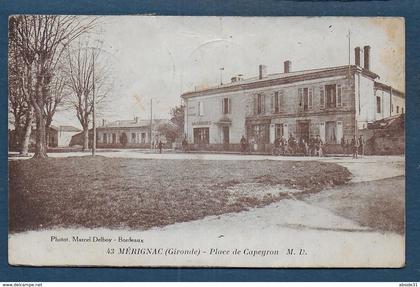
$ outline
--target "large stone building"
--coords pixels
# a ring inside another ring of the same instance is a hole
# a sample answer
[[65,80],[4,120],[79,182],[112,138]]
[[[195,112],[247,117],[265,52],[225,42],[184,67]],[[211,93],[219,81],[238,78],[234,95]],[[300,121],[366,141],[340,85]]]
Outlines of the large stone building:
[[277,74],[267,74],[266,66],[260,64],[258,77],[244,79],[234,76],[229,83],[210,88],[183,93],[182,97],[186,105],[185,128],[187,139],[195,148],[215,150],[238,149],[240,140],[243,135],[261,151],[271,150],[271,145],[277,137],[287,138],[291,135],[307,139],[311,136],[319,135],[325,144],[332,146],[338,145],[343,137],[349,139],[361,129],[367,128],[370,123],[400,113],[404,113],[405,101],[403,93],[391,87],[378,82],[379,76],[370,70],[370,47],[366,45],[363,49],[364,63],[361,67],[361,48],[355,48],[355,64],[292,72],[290,61],[284,62],[284,72]]

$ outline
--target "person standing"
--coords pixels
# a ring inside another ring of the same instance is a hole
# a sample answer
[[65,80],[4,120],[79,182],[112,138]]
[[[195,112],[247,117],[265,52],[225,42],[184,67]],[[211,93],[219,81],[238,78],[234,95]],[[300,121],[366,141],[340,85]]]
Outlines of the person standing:
[[304,156],[308,156],[308,144],[307,140],[303,139],[303,150]]
[[246,151],[247,142],[243,134],[240,141],[240,145],[241,153],[245,153]]
[[159,153],[161,154],[162,152],[163,144],[160,140],[158,144]]
[[187,150],[188,143],[186,137],[186,135],[182,141],[182,148],[183,152],[186,152]]
[[344,135],[341,139],[341,146],[343,155],[347,154],[346,153],[346,141]]
[[353,154],[353,158],[357,159],[358,157],[358,142],[355,135],[353,135],[353,137],[351,141],[351,145]]
[[322,140],[318,134],[317,138],[317,142],[316,140],[318,155],[319,157],[323,157],[323,144]]
[[314,149],[315,141],[314,137],[312,135],[309,140],[308,149],[309,147],[309,156],[313,156],[315,153]]

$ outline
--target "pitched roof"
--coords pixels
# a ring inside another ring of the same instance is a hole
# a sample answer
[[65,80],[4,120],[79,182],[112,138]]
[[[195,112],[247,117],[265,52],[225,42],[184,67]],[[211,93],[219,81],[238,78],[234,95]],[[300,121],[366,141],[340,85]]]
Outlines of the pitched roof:
[[65,132],[80,132],[81,130],[73,126],[65,125],[59,126],[59,127],[52,125],[50,127],[55,130]]
[[380,77],[371,71],[370,71],[354,65],[346,65],[342,66],[338,66],[322,68],[297,71],[293,72],[269,74],[265,76],[261,79],[257,76],[248,78],[241,80],[211,87],[207,87],[202,89],[197,89],[194,91],[187,91],[180,96],[186,98],[204,94],[209,94],[220,93],[239,90],[242,89],[251,89],[259,86],[274,85],[278,85],[286,83],[308,80],[308,79],[319,78],[330,76],[336,73],[347,73],[350,68],[353,71],[358,71],[374,79]]
[[[107,123],[96,128],[122,128],[141,127],[149,127],[150,125],[150,120],[144,120],[140,119],[136,120],[135,119],[131,120],[119,120]],[[160,125],[165,123],[169,123],[171,121],[168,119],[154,119],[152,123],[152,125]]]
[[374,83],[374,87],[381,90],[388,91],[392,90],[393,94],[401,97],[405,97],[405,96],[404,92],[401,91],[383,83],[376,81]]

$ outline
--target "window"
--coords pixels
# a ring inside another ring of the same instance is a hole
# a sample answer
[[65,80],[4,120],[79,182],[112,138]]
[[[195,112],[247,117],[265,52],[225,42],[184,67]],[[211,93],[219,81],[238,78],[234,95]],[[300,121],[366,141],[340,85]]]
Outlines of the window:
[[264,99],[264,95],[260,94],[258,94],[257,99],[257,114],[259,114],[263,113]]
[[105,132],[103,135],[103,143],[107,143],[107,135]]
[[141,143],[145,143],[146,141],[146,133],[141,133]]
[[194,144],[209,144],[209,128],[194,128],[193,130],[194,140]]
[[336,85],[334,84],[330,85],[325,85],[326,103],[326,107],[329,108],[335,108],[336,106]]
[[329,122],[321,123],[320,126],[320,135],[321,139],[324,138],[323,141],[327,144],[340,144],[343,137],[343,122],[341,121],[327,121]]
[[199,116],[203,116],[204,114],[204,107],[203,102],[199,101],[198,104],[198,114]]
[[277,92],[275,92],[274,95],[273,102],[273,106],[274,110],[273,111],[274,113],[278,113],[283,110],[283,92],[281,91]]
[[337,126],[335,121],[330,121],[325,123],[325,143],[329,144],[333,144],[337,143],[339,139],[337,139]]
[[377,113],[381,113],[381,99],[378,95],[376,98],[376,111]]
[[399,111],[399,106],[396,106],[396,112],[398,115]]
[[324,88],[322,85],[320,88],[320,108],[323,109],[325,108],[325,97]]
[[223,98],[222,103],[222,113],[225,114],[229,114],[231,110],[231,106],[230,99],[228,98]]
[[136,133],[132,133],[131,136],[131,142],[134,143],[136,142]]
[[114,132],[112,135],[112,143],[115,144],[116,142],[116,135]]
[[299,102],[300,110],[307,111],[312,109],[313,101],[313,89],[311,88],[299,88],[298,90],[299,98]]

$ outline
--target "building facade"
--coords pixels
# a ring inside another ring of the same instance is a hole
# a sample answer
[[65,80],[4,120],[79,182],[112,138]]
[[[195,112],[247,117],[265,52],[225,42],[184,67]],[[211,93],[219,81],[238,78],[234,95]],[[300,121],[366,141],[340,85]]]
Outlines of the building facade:
[[159,127],[166,124],[171,124],[170,120],[162,119],[154,119],[152,122],[152,129],[150,129],[150,120],[142,120],[136,117],[132,120],[121,120],[110,122],[103,121],[102,125],[96,128],[97,134],[97,147],[123,147],[144,148],[148,148],[152,145],[154,146],[161,141],[165,144],[166,142],[166,138],[164,134],[160,133]]
[[404,93],[378,82],[379,76],[370,70],[370,46],[363,47],[364,65],[360,65],[361,48],[355,48],[355,64],[351,65],[292,72],[290,61],[284,62],[284,73],[267,75],[265,65],[260,65],[258,77],[247,79],[234,77],[230,83],[211,88],[181,94],[186,106],[185,121],[185,129],[188,142],[198,149],[223,150],[235,150],[239,148],[239,143],[242,136],[258,150],[263,151],[270,150],[275,139],[279,137],[287,138],[292,135],[296,138],[308,139],[313,136],[319,136],[327,146],[339,145],[343,137],[349,139],[361,129],[367,128],[369,123],[400,113],[404,113],[405,103]]
[[72,137],[76,134],[80,132],[80,129],[77,128],[72,126],[53,126],[53,124],[50,128],[49,132],[48,145],[50,147],[68,147],[70,144]]

